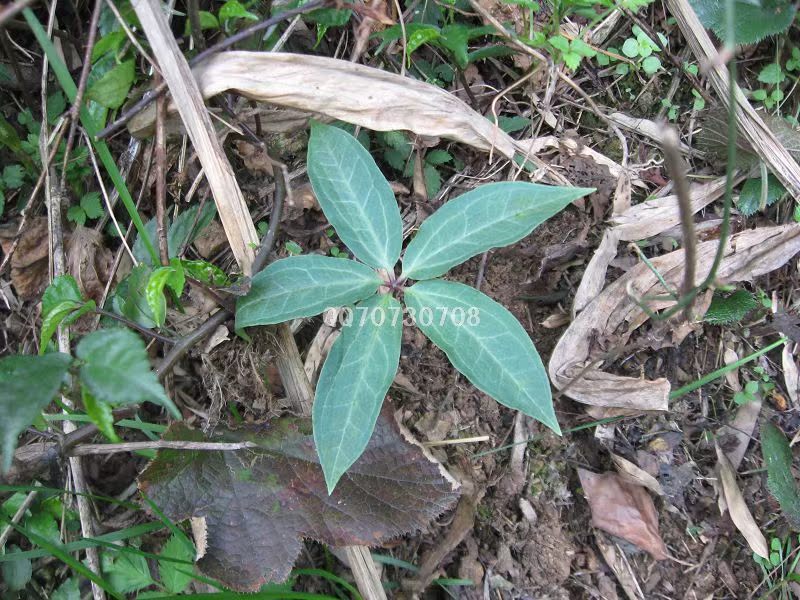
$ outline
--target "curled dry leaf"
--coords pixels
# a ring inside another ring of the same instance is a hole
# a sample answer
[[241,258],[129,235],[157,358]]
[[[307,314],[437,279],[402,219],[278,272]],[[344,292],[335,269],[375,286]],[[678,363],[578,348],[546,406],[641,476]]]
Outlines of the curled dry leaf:
[[614,473],[597,474],[587,470],[578,468],[580,481],[590,506],[592,517],[592,525],[606,532],[624,539],[646,551],[656,560],[668,559],[667,549],[659,534],[658,516],[652,499],[643,487],[628,482],[620,476]]
[[784,378],[786,389],[794,407],[800,407],[800,374],[792,350],[793,344],[786,344],[783,349],[782,354],[782,362]]
[[[639,297],[664,293],[656,276],[646,264],[639,264],[609,286],[589,303],[570,325],[555,347],[549,363],[549,374],[554,385],[560,390],[569,384],[564,394],[580,402],[594,406],[641,410],[667,410],[670,385],[666,379],[648,380],[626,377],[604,372],[601,368],[602,345],[608,348],[621,348],[627,343],[638,327],[647,322],[648,316],[629,295],[629,291]],[[792,224],[744,231],[729,238],[716,280],[726,283],[748,280],[781,267],[800,250],[800,224]],[[683,279],[685,252],[681,249],[650,261],[669,285],[677,290]],[[708,275],[719,241],[713,240],[697,245],[696,285]],[[654,311],[673,305],[672,300],[650,304]],[[677,335],[684,335],[688,331],[684,327]],[[698,302],[696,313],[703,314]],[[603,344],[592,343],[599,338]]]
[[[173,522],[202,517],[207,528],[207,550],[197,564],[201,571],[235,589],[253,591],[266,581],[285,581],[306,537],[334,545],[375,545],[391,538],[426,527],[428,522],[453,504],[458,496],[456,482],[417,445],[408,440],[394,419],[387,402],[365,452],[341,480],[332,495],[328,494],[312,438],[310,418],[281,418],[261,426],[245,428],[234,431],[217,428],[212,441],[252,441],[259,447],[236,451],[161,450],[139,478],[139,486]],[[203,434],[177,422],[165,433],[165,439],[203,441]]]
[[67,270],[74,277],[85,296],[94,300],[99,304],[104,294],[105,288],[109,278],[113,261],[113,253],[103,244],[103,235],[94,229],[78,226],[71,234],[66,246]]
[[[204,99],[231,90],[254,101],[313,112],[378,131],[408,130],[421,135],[442,137],[455,140],[485,151],[495,149],[509,159],[513,158],[517,149],[515,140],[465,103],[443,89],[421,81],[358,64],[326,57],[283,53],[233,51],[217,54],[192,70]],[[156,107],[152,105],[129,122],[128,127],[132,135],[142,137],[152,134]],[[170,105],[169,112],[176,111],[175,105]]]
[[611,453],[611,457],[620,476],[627,481],[635,485],[639,485],[645,487],[660,496],[665,495],[663,488],[656,478],[632,462],[617,454]]
[[[11,281],[17,294],[21,299],[28,300],[41,295],[48,283],[49,273],[49,265],[48,226],[46,217],[37,217],[32,219],[21,235],[16,249],[11,259]],[[17,224],[10,224],[0,227],[0,242],[5,255],[12,249],[17,230]]]
[[759,528],[746,504],[736,481],[735,471],[727,457],[715,443],[718,460],[718,465],[721,487],[721,494],[728,511],[734,524],[744,537],[753,551],[763,558],[769,558],[769,552],[766,540]]

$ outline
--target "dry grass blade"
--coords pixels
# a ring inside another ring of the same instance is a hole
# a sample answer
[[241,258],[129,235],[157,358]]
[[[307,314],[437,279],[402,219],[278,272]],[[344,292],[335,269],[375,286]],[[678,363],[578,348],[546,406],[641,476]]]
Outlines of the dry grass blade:
[[[665,293],[656,275],[646,264],[639,264],[609,286],[586,307],[571,324],[554,349],[549,365],[549,373],[553,384],[577,401],[594,406],[623,408],[633,410],[667,410],[670,385],[666,379],[648,380],[625,377],[602,371],[599,364],[593,364],[602,358],[592,340],[603,339],[608,347],[624,347],[637,328],[650,319],[630,294],[640,297]],[[800,251],[800,225],[792,224],[778,227],[768,227],[742,232],[730,238],[717,276],[719,281],[730,283],[754,278],[782,266]],[[684,265],[684,251],[679,250],[651,260],[652,264],[671,287],[677,288],[683,279]],[[718,245],[717,239],[698,244],[696,282],[702,281],[708,274]],[[673,300],[650,303],[653,311],[673,305]],[[673,342],[677,343],[688,331],[673,332]]]
[[[408,130],[421,135],[450,138],[485,151],[495,149],[511,160],[517,151],[516,142],[510,136],[455,96],[436,86],[370,67],[325,57],[279,53],[266,53],[235,51],[218,55],[192,70],[204,99],[230,90],[254,101],[313,112],[378,131]],[[152,106],[129,121],[129,129],[134,136],[148,135],[154,130],[155,110]],[[175,111],[176,105],[173,101],[168,110]]]
[[[736,119],[739,130],[750,144],[757,155],[769,166],[770,170],[781,182],[795,199],[800,200],[800,167],[785,147],[754,109],[738,85],[734,84],[736,97]],[[719,55],[712,41],[687,0],[666,0],[667,7],[675,18],[690,48],[700,64],[710,64],[708,75],[711,83],[720,99],[727,105],[728,100],[729,78],[724,65],[720,64]]]
[[154,0],[137,0],[133,5],[155,55],[159,57],[159,65],[203,168],[212,191],[221,220],[235,257],[243,271],[248,275],[254,256],[253,246],[258,244],[257,235],[232,169],[216,136],[201,95],[192,77],[191,71],[170,30],[160,4]]
[[768,559],[769,551],[765,537],[761,532],[745,502],[736,480],[735,472],[730,462],[717,444],[716,446],[721,486],[725,504],[734,524],[744,537],[753,551],[760,556]]

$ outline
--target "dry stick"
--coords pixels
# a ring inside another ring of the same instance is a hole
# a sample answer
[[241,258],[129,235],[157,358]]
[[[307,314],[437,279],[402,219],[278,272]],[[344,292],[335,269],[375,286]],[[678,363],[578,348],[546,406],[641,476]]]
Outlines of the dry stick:
[[[327,0],[313,0],[300,7],[286,11],[252,26],[221,42],[212,46],[195,56],[189,63],[192,68],[217,53],[228,48],[260,31],[268,28],[287,19],[300,15],[327,5]],[[167,90],[167,85],[162,83],[120,115],[116,120],[107,126],[96,135],[97,139],[103,139],[116,132],[132,118],[141,112],[159,96]]]
[[726,107],[734,111],[739,129],[756,154],[769,166],[772,172],[792,195],[796,201],[800,201],[800,167],[787,150],[753,108],[739,86],[733,81],[735,102],[729,101],[729,77],[724,65],[719,62],[716,48],[687,0],[666,0],[666,5],[676,20],[689,46],[700,64],[709,64],[708,77],[718,96]]
[[[673,127],[667,127],[664,132],[662,140],[662,149],[667,170],[674,185],[681,217],[681,225],[685,258],[684,277],[680,292],[685,296],[689,296],[695,284],[697,244],[691,198],[685,164],[680,153],[678,136]],[[684,310],[684,314],[687,321],[691,321],[693,300],[689,300]]]
[[[51,167],[45,166],[45,195],[48,217],[52,263],[52,278],[66,274],[63,240],[61,201],[61,189],[50,174]],[[69,464],[74,490],[78,494],[76,499],[83,537],[94,538],[94,527],[92,513],[88,498],[85,494],[88,488],[85,479],[81,459],[77,457],[70,457]],[[57,330],[57,341],[59,352],[70,354],[69,332],[67,327],[62,325]],[[86,548],[86,556],[89,569],[97,574],[101,572],[97,547]],[[42,120],[39,145],[41,159],[44,164],[49,154],[47,150],[47,119]],[[48,61],[44,60],[42,68],[41,95],[42,114],[46,114]],[[48,25],[48,35],[52,35],[57,1],[51,3]],[[92,581],[92,592],[95,600],[105,600],[105,591]],[[71,421],[65,421],[63,430],[68,433],[76,429],[76,425]],[[62,395],[62,402],[66,408],[71,409],[74,405],[70,399]]]
[[187,0],[187,9],[191,30],[191,36],[197,49],[203,50],[205,45],[205,41],[203,36],[201,24],[199,4],[198,0]]
[[10,534],[14,530],[11,524],[16,524],[20,522],[22,518],[33,503],[34,499],[38,493],[36,490],[29,492],[11,519],[11,523],[6,526],[0,536],[0,552],[4,552],[4,548]]
[[[155,172],[156,186],[156,218],[159,252],[162,265],[167,266],[169,262],[169,256],[166,221],[166,141],[165,126],[166,98],[162,95],[156,100],[155,143],[155,149],[154,153],[156,168]],[[160,81],[161,77],[156,77],[156,82]]]
[[156,441],[116,443],[108,444],[86,444],[75,446],[66,453],[70,456],[102,455],[154,449],[170,449],[191,451],[195,450],[206,451],[233,451],[258,447],[256,443],[247,441],[230,443],[202,442],[157,440]]
[[83,60],[79,81],[75,98],[70,108],[68,117],[70,122],[70,126],[65,148],[62,164],[61,187],[64,187],[67,166],[73,145],[76,131],[80,116],[80,110],[85,92],[92,63],[91,58],[96,39],[96,34],[103,0],[96,0],[91,17],[89,28],[89,34]]

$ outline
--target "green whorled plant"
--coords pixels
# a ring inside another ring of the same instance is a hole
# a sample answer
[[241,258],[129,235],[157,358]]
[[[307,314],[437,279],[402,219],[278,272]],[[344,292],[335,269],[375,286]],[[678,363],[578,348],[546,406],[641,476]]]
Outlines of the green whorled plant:
[[309,177],[320,206],[341,239],[358,261],[309,254],[280,259],[252,278],[251,290],[237,301],[236,327],[276,324],[291,319],[316,315],[331,307],[355,305],[321,370],[312,412],[313,434],[329,492],[364,450],[370,438],[383,401],[398,368],[403,320],[400,297],[424,334],[447,354],[452,364],[478,388],[505,405],[523,412],[560,433],[553,408],[548,376],[530,337],[509,311],[485,295],[464,284],[438,279],[453,267],[482,252],[516,242],[573,201],[589,193],[592,189],[556,187],[520,182],[488,183],[446,203],[422,224],[404,252],[400,276],[394,271],[402,250],[402,221],[393,192],[369,153],[354,137],[334,126],[313,123],[307,159]]

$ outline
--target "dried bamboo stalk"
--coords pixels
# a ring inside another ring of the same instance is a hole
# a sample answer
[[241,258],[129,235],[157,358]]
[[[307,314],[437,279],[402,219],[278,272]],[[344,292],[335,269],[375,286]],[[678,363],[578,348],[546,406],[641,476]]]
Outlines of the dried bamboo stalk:
[[[800,167],[777,137],[755,110],[736,83],[736,101],[736,118],[739,129],[760,159],[764,161],[775,175],[796,200],[800,201]],[[709,64],[708,77],[717,94],[724,104],[728,105],[729,81],[728,72],[719,59],[719,55],[711,39],[687,0],[666,0],[667,7],[677,20],[680,28],[699,64]]]

